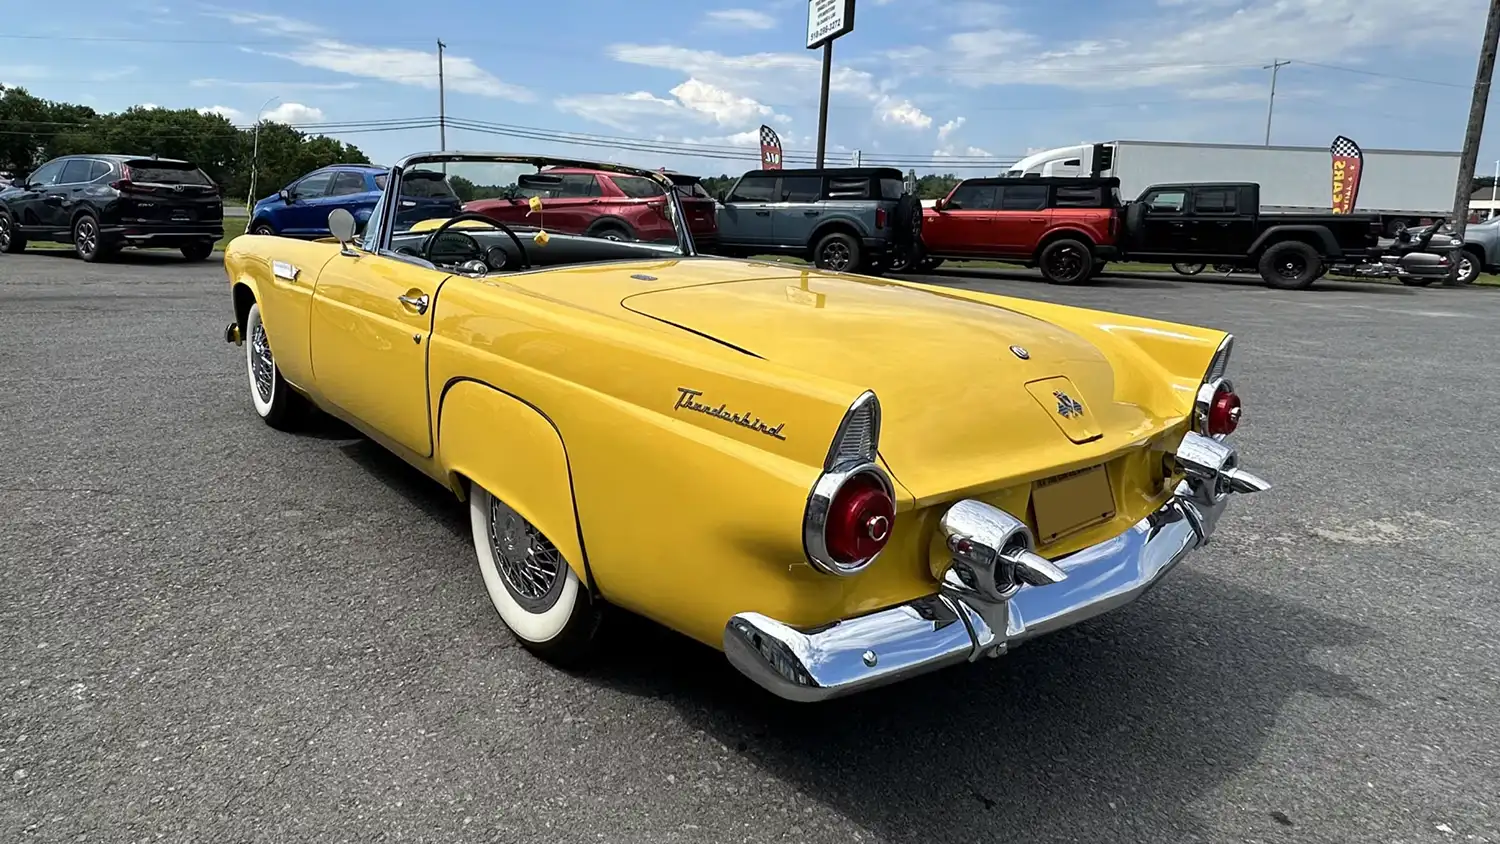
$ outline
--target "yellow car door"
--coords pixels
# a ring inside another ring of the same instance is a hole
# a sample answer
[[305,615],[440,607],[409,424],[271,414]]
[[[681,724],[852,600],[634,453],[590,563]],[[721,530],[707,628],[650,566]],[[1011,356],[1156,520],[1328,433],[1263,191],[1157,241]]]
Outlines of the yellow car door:
[[431,305],[448,274],[391,257],[359,251],[355,255],[339,254],[323,268],[314,291],[310,329],[311,358],[318,391],[324,399],[417,456],[431,456],[432,448],[427,381],[427,345],[431,329]]

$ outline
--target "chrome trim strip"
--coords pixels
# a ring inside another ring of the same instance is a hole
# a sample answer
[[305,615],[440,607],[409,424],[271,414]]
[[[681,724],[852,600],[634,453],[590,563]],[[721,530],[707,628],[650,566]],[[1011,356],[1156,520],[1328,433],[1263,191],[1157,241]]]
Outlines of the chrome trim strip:
[[300,274],[300,268],[288,262],[275,260],[272,266],[274,276],[283,280],[295,282]]
[[[1017,643],[1079,623],[1127,604],[1151,589],[1189,552],[1207,543],[1231,494],[1264,491],[1270,484],[1238,468],[1235,449],[1211,438],[1188,433],[1176,458],[1187,474],[1166,504],[1116,537],[1048,563],[1063,576],[1041,586],[1016,571],[1012,583],[966,584],[957,572],[980,558],[956,559],[936,593],[897,606],[803,631],[753,611],[736,615],[726,625],[723,642],[726,656],[737,669],[771,693],[793,701],[820,701],[887,684],[961,662],[1001,655]],[[1015,536],[1008,514],[977,501],[962,501],[949,510],[963,508],[947,524],[969,539],[991,534],[1000,545]],[[995,580],[1003,569],[989,569]]]
[[839,467],[838,456],[842,440],[849,435],[854,422],[860,414],[869,409],[871,416],[870,447],[867,453],[863,453],[854,458],[866,462],[874,462],[877,456],[881,427],[881,407],[875,392],[867,390],[854,400],[841,421],[825,458],[824,471],[832,471]]

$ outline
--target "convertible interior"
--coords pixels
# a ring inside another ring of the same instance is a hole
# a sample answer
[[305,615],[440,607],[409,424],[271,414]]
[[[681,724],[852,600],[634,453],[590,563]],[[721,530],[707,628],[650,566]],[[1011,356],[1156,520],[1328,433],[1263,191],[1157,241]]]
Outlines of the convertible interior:
[[550,267],[634,260],[656,260],[682,256],[677,244],[622,241],[572,234],[547,232],[545,237],[538,238],[539,228],[531,226],[502,226],[481,224],[397,233],[392,237],[392,249],[399,255],[423,266],[470,275],[517,272]]

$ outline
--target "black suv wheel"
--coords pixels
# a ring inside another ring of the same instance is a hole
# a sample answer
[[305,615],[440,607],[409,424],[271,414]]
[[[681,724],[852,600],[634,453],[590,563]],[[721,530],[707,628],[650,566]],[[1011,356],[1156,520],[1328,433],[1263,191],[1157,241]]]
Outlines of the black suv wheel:
[[861,247],[857,239],[845,232],[833,232],[824,236],[818,243],[814,250],[814,264],[820,269],[842,272],[852,272],[862,265]]
[[1072,238],[1063,238],[1050,243],[1042,249],[1038,259],[1038,266],[1044,279],[1051,284],[1078,284],[1087,280],[1091,275],[1096,261],[1088,244]]

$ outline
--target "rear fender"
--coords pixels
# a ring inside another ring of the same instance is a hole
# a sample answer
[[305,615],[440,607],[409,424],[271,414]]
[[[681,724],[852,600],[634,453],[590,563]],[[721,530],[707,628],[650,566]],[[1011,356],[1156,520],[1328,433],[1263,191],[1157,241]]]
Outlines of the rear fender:
[[1257,256],[1274,242],[1294,240],[1308,243],[1316,248],[1323,257],[1336,257],[1342,255],[1342,250],[1329,229],[1323,226],[1302,226],[1288,225],[1269,228],[1259,236],[1249,249],[1248,254],[1253,257]]
[[534,406],[479,381],[455,380],[449,383],[440,400],[437,460],[460,498],[468,494],[463,481],[477,484],[510,506],[537,527],[561,552],[580,580],[592,587],[575,505],[568,457],[561,436],[551,420]]

